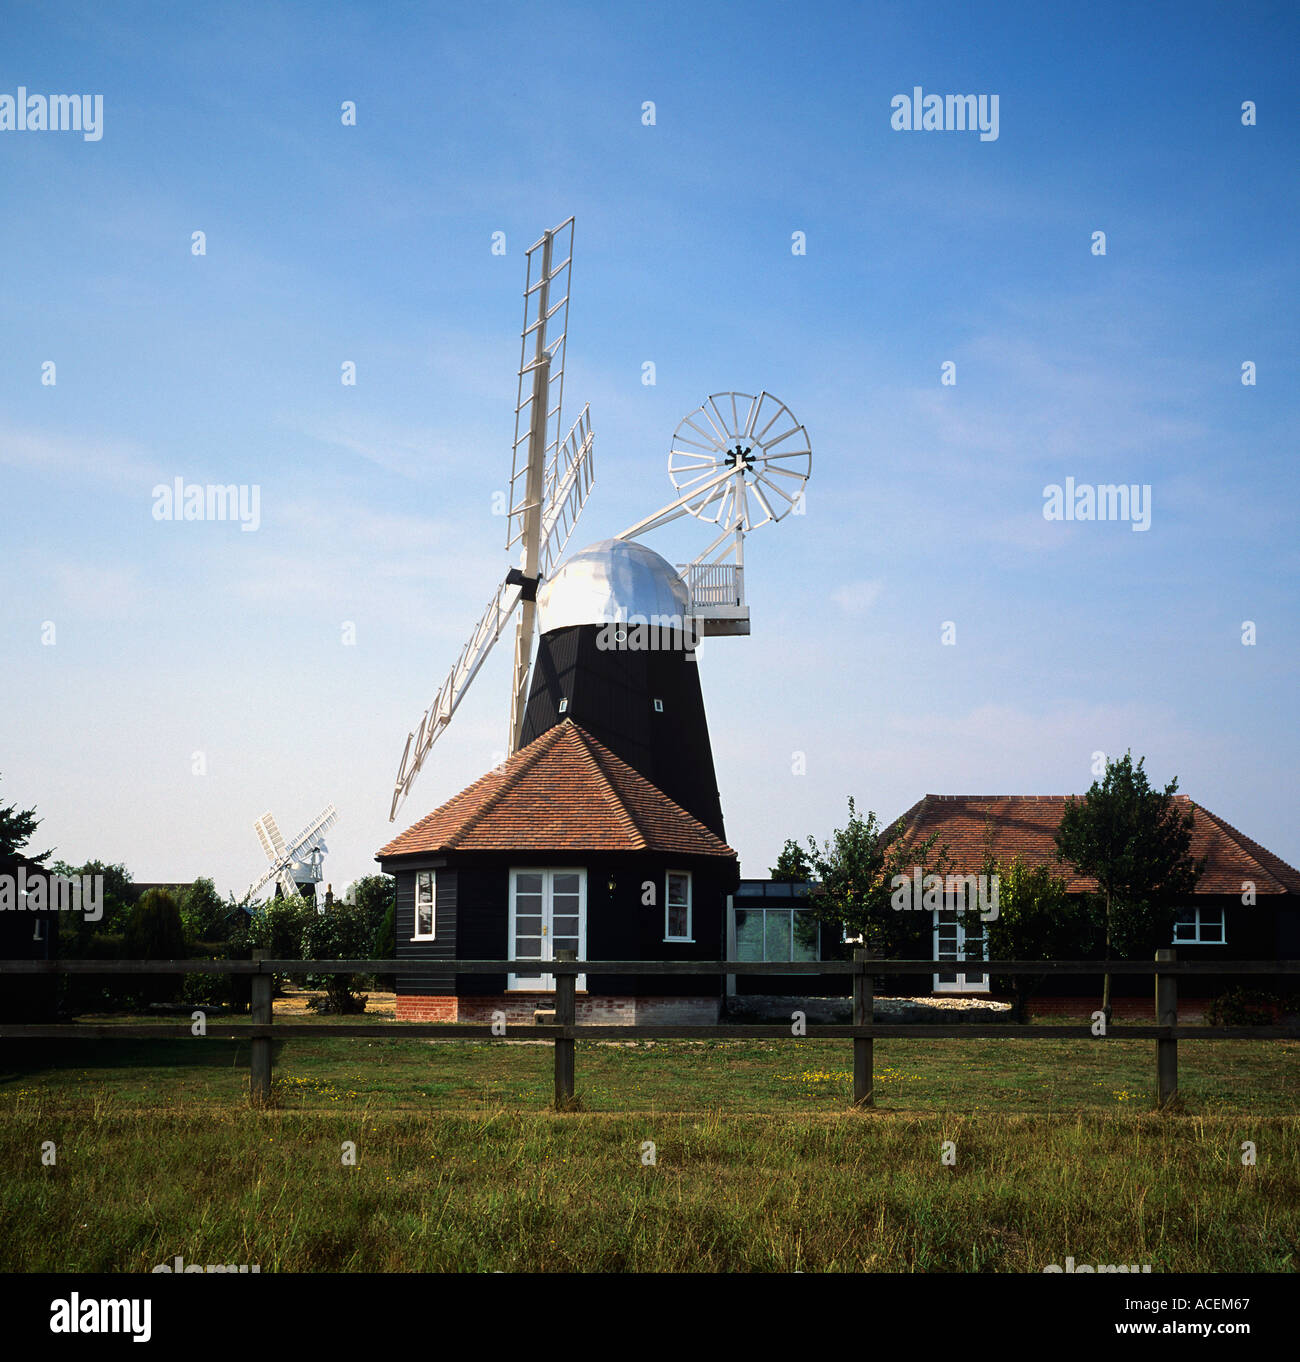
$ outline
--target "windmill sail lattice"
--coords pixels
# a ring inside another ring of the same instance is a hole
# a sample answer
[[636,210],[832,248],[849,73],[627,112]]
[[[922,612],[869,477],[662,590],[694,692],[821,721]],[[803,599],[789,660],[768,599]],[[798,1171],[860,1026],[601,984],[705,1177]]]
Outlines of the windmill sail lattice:
[[520,565],[508,572],[414,732],[408,735],[399,765],[390,808],[392,822],[419,771],[514,612],[518,609],[508,749],[516,750],[522,728],[534,634],[537,586],[559,560],[592,486],[594,463],[589,408],[585,406],[566,436],[561,440],[563,389],[574,221],[572,216],[528,249],[508,513],[507,550],[520,545]]
[[286,843],[272,814],[268,812],[258,819],[254,826],[269,864],[267,871],[249,888],[246,898],[254,898],[273,882],[277,882],[286,897],[293,898],[300,892],[293,874],[293,866],[304,861],[317,849],[324,850],[324,834],[338,821],[338,813],[332,802],[291,841]]

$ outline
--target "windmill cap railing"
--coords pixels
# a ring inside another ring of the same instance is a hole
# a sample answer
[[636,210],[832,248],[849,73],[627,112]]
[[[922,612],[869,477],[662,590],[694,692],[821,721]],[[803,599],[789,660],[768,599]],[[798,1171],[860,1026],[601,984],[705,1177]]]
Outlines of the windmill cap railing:
[[743,567],[733,563],[678,565],[678,571],[688,588],[693,607],[727,606],[738,607],[743,604]]

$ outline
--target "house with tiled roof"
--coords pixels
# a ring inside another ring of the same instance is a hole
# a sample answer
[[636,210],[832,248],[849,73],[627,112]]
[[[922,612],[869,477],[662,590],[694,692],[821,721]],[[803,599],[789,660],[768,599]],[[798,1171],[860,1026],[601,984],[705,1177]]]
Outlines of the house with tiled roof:
[[[1206,808],[1179,794],[1177,805],[1193,812],[1191,855],[1205,858],[1205,869],[1187,903],[1179,905],[1171,942],[1182,960],[1300,959],[1300,871]],[[902,815],[903,835],[919,842],[936,833],[937,847],[946,845],[954,874],[979,874],[988,848],[1003,865],[1019,855],[1031,867],[1045,865],[1065,879],[1068,893],[1082,895],[1097,889],[1096,882],[1057,860],[1054,837],[1064,812],[1067,796],[926,795]],[[934,910],[934,959],[942,965],[933,978],[936,992],[988,992],[989,976],[969,965],[987,958],[980,938],[968,940],[955,914]],[[1182,981],[1184,996],[1220,994],[1235,984],[1275,991],[1274,981],[1243,977],[1238,979],[1211,977]],[[1074,977],[1048,981],[1043,992],[1081,994],[1100,991],[1100,979]],[[1151,980],[1134,976],[1115,976],[1114,992],[1145,997],[1151,993]]]
[[[428,971],[398,979],[398,1019],[484,1021],[503,1010],[509,1023],[528,1022],[551,1005],[555,978],[544,967],[558,949],[573,949],[580,960],[718,960],[724,957],[726,904],[738,881],[737,855],[719,836],[571,718],[547,729],[508,760],[406,830],[376,853],[382,870],[395,877],[398,957],[428,962]],[[578,979],[578,1019],[592,1021],[715,1020],[719,1012],[723,981],[706,976],[614,976],[594,973]],[[534,973],[454,976],[439,964],[456,959],[539,961]]]

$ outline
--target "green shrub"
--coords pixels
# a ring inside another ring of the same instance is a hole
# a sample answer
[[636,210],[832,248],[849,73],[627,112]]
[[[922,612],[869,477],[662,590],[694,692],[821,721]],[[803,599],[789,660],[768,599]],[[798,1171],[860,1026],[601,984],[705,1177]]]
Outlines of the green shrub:
[[[356,904],[336,903],[321,913],[313,913],[302,929],[301,954],[304,959],[331,960],[368,957],[373,944],[374,932],[366,912]],[[365,1001],[354,993],[354,976],[332,974],[319,976],[308,976],[310,982],[319,982],[326,990],[331,1010],[340,1013],[358,1012],[364,1009]]]
[[[136,997],[136,976],[71,974],[62,976],[62,1009],[72,1013],[119,1010],[129,1007]],[[126,958],[124,939],[121,935],[107,932],[82,933],[75,952],[69,952],[67,958],[81,958],[91,960],[116,960]]]
[[[273,959],[302,959],[301,941],[304,929],[317,915],[314,903],[301,897],[271,899],[265,906],[255,907],[251,917],[243,924],[236,923],[229,935],[228,958],[251,959],[252,949],[266,950]],[[281,986],[286,979],[303,976],[305,972],[295,970],[276,975],[276,987]]]
[[[382,922],[376,932],[372,948],[373,957],[380,959],[394,959],[396,955],[396,927],[395,901],[390,903]],[[396,975],[379,975],[375,981],[376,987],[388,991],[394,991],[396,984]]]
[[[126,927],[125,948],[128,958],[148,960],[180,960],[188,955],[178,903],[168,890],[154,889],[144,893],[131,911]],[[134,976],[134,989],[145,1003],[174,1003],[180,996],[182,981],[179,975],[152,974]]]
[[1286,1007],[1284,1000],[1277,995],[1259,990],[1237,987],[1225,993],[1211,1003],[1206,1012],[1206,1018],[1209,1024],[1219,1026],[1276,1025]]

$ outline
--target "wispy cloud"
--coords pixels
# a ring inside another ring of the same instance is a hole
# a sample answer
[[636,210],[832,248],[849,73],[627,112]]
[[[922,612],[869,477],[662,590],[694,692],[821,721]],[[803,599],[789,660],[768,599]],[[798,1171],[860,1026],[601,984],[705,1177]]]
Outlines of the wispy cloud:
[[127,441],[111,438],[91,440],[84,436],[63,434],[49,431],[7,427],[0,430],[0,465],[52,476],[74,476],[124,487],[149,487],[165,476],[160,465],[146,451]]

